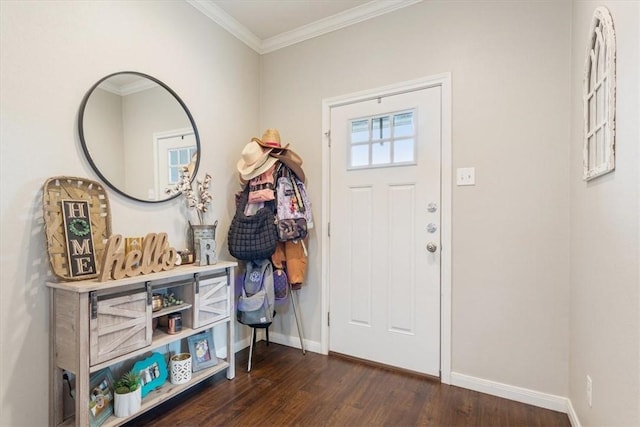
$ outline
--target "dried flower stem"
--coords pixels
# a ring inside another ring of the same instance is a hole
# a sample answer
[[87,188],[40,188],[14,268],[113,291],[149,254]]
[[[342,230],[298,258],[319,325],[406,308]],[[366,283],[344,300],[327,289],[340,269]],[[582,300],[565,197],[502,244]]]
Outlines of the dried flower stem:
[[209,191],[209,187],[211,180],[211,176],[207,173],[205,176],[203,181],[196,179],[198,195],[193,189],[192,186],[191,177],[187,166],[183,166],[181,170],[180,179],[174,188],[164,190],[168,194],[172,194],[181,193],[185,196],[186,204],[188,210],[195,209],[198,217],[199,224],[202,225],[205,219],[205,215],[212,201],[212,196]]

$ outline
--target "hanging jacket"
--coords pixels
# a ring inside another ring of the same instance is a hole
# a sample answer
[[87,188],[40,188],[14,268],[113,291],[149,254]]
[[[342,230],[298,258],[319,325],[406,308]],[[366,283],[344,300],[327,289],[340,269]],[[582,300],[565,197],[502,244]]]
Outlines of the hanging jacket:
[[304,240],[292,241],[278,242],[275,252],[271,257],[272,263],[276,269],[285,269],[289,282],[293,290],[301,288],[306,276],[307,256]]

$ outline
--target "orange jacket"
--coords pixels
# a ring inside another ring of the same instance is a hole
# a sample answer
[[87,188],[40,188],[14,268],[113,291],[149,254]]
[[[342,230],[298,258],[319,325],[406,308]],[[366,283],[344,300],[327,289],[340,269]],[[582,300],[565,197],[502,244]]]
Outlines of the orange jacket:
[[304,240],[293,241],[278,242],[275,253],[271,256],[271,260],[275,268],[284,269],[287,274],[288,280],[293,290],[300,289],[305,279],[307,262],[307,258]]

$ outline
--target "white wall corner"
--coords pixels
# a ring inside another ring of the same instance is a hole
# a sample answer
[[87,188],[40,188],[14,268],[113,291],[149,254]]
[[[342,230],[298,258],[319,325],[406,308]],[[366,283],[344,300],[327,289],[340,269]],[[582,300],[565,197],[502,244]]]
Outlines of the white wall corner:
[[581,427],[581,426],[577,413],[576,413],[574,408],[570,399],[567,399],[567,413],[572,427]]
[[[470,376],[463,374],[451,372],[451,385],[457,386],[487,394],[531,405],[564,413],[568,413],[570,408],[570,402],[568,398],[510,385]],[[573,427],[579,426],[579,423],[574,425],[572,420]],[[577,415],[575,419],[577,423]]]

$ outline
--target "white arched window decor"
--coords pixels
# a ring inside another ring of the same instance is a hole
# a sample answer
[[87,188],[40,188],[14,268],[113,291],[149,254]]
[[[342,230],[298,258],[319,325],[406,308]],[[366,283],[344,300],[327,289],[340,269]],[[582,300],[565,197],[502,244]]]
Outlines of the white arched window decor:
[[615,136],[615,68],[616,45],[612,18],[607,8],[599,6],[594,12],[588,39],[583,87],[584,117],[584,139],[583,156],[584,170],[583,179],[589,180],[612,171],[615,166],[614,148]]

